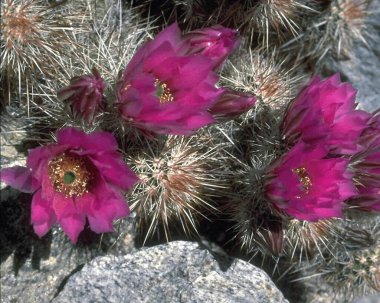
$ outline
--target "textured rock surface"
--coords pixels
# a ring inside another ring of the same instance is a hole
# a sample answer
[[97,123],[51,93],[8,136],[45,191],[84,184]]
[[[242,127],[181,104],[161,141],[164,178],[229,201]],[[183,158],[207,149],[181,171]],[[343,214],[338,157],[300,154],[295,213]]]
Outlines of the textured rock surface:
[[365,22],[367,34],[365,36],[367,42],[367,46],[362,40],[355,40],[352,47],[350,60],[344,60],[333,62],[331,66],[330,65],[331,72],[340,72],[342,75],[344,80],[351,82],[358,91],[357,99],[360,104],[361,108],[368,111],[372,111],[380,108],[380,34],[380,1],[374,0],[371,4],[369,10],[370,14]]
[[71,274],[82,268],[85,263],[100,255],[124,255],[134,250],[133,218],[121,222],[119,226],[122,231],[111,234],[107,234],[102,237],[89,231],[84,232],[80,237],[78,245],[74,247],[59,228],[54,228],[52,232],[40,239],[35,235],[29,222],[30,214],[30,195],[20,194],[8,187],[1,190],[0,213],[0,223],[1,293],[1,303],[15,302],[26,303],[33,303],[50,302]]
[[207,250],[200,248],[199,244],[188,242],[178,241],[145,249],[129,255],[120,257],[109,256],[97,258],[88,264],[80,271],[71,277],[61,293],[52,302],[160,302],[209,302],[254,303],[287,302],[268,276],[261,270],[250,264],[240,260],[234,260],[222,255],[216,258]]
[[[25,165],[25,156],[21,151],[25,149],[22,145],[23,140],[27,137],[27,125],[25,117],[26,113],[22,110],[12,107],[8,106],[1,112],[0,137],[0,154],[1,152],[0,163],[1,167],[4,167],[16,165]],[[1,188],[5,187],[3,184]]]
[[369,296],[354,300],[353,303],[380,303],[380,293],[379,295]]

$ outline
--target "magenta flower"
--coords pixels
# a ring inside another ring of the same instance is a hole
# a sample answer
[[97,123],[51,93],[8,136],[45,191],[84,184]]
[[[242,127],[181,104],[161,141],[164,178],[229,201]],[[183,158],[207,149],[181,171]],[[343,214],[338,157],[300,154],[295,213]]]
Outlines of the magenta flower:
[[101,77],[99,73],[96,69],[93,69],[92,75],[86,75],[72,79],[70,85],[58,91],[57,95],[59,100],[66,102],[70,107],[75,117],[81,117],[91,123],[98,112],[103,109],[105,101],[103,94],[106,87],[106,82]]
[[211,114],[215,117],[226,118],[233,118],[240,115],[245,112],[249,110],[256,102],[256,98],[252,95],[244,93],[236,92],[227,88],[226,91],[219,97],[214,105],[210,109]]
[[265,185],[265,191],[268,198],[277,208],[298,219],[310,221],[334,217],[342,217],[342,212],[343,202],[357,193],[354,185],[351,179],[353,175],[347,170],[348,160],[332,158],[326,158],[328,151],[321,146],[311,147],[300,141],[286,154],[275,163],[268,174],[269,178]]
[[192,134],[199,128],[214,122],[213,116],[207,111],[222,93],[224,89],[218,89],[215,85],[219,77],[213,72],[213,61],[203,55],[190,55],[190,46],[182,37],[177,24],[173,24],[158,34],[155,39],[144,44],[136,53],[124,71],[117,85],[117,104],[122,117],[130,123],[140,128],[162,134]]
[[27,160],[27,167],[19,167],[6,168],[1,171],[1,180],[7,184],[23,192],[34,193],[32,201],[31,214],[31,222],[37,235],[41,237],[46,234],[53,224],[59,223],[72,242],[76,243],[79,233],[83,230],[87,218],[90,228],[97,233],[109,232],[113,230],[112,224],[113,220],[129,215],[129,209],[122,192],[129,190],[138,179],[135,175],[122,160],[121,156],[117,151],[117,142],[111,134],[106,132],[96,132],[88,134],[74,128],[66,128],[57,132],[57,143],[30,150]]
[[357,140],[365,127],[370,115],[363,111],[355,110],[355,99],[356,91],[349,83],[341,83],[339,75],[337,74],[325,80],[321,80],[317,77],[305,88],[291,104],[287,110],[281,127],[284,137],[289,144],[293,145],[300,139],[309,144],[323,144],[327,145],[332,153],[345,154],[352,154],[360,150]]
[[213,61],[213,68],[217,69],[221,67],[227,57],[235,50],[236,50],[240,43],[240,39],[238,36],[238,31],[233,29],[227,28],[217,25],[210,28],[198,29],[188,33],[185,36],[185,38],[191,46],[190,51],[191,54],[201,54],[206,56]]

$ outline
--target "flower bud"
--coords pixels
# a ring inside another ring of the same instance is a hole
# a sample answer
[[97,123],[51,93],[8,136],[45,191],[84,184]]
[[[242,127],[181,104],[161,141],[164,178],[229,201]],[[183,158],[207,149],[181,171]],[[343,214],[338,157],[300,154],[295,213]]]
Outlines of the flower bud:
[[252,95],[246,93],[242,93],[238,92],[228,89],[226,89],[224,93],[219,97],[214,105],[210,109],[211,114],[216,117],[227,118],[233,118],[236,116],[238,116],[247,111],[255,104],[256,98]]
[[90,123],[93,121],[94,117],[99,111],[103,109],[105,98],[103,95],[104,90],[106,87],[106,82],[101,77],[98,71],[94,68],[92,71],[92,75],[85,75],[78,77],[72,78],[70,85],[58,91],[57,95],[58,99],[67,103],[70,107],[75,117],[81,117]]

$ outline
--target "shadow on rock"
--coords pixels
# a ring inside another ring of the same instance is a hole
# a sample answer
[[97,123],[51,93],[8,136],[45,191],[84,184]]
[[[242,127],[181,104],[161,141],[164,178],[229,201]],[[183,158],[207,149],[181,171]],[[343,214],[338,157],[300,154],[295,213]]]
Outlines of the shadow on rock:
[[[1,190],[0,211],[0,262],[3,263],[9,256],[13,254],[13,270],[15,275],[18,275],[19,271],[26,261],[30,258],[32,268],[37,270],[40,269],[41,260],[45,260],[50,257],[52,245],[52,232],[50,231],[44,237],[40,238],[34,233],[32,225],[30,223],[32,195],[19,192],[9,187],[7,187]],[[87,223],[80,236],[76,247],[79,249],[85,249],[89,247],[98,247],[101,242],[100,248],[105,251],[109,245],[106,241],[100,241],[102,236],[91,231]]]
[[39,269],[41,259],[49,258],[51,241],[51,234],[49,233],[41,239],[37,238],[30,223],[30,211],[32,195],[19,192],[9,187],[7,187],[1,190],[0,211],[0,263],[4,262],[13,252],[13,269],[16,276],[20,269],[30,256],[33,269]]

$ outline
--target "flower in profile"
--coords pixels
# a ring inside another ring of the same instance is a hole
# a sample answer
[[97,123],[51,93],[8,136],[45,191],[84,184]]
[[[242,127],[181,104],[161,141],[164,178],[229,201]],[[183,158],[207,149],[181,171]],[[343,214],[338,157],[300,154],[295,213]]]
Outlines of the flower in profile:
[[234,91],[230,89],[226,89],[224,93],[219,97],[214,105],[210,109],[211,114],[215,117],[226,118],[233,118],[242,114],[247,111],[255,104],[256,100],[254,96],[247,93],[242,93]]
[[281,128],[283,136],[288,143],[293,145],[300,139],[309,144],[321,144],[322,142],[330,148],[331,152],[341,154],[352,154],[360,150],[357,140],[362,132],[365,128],[370,117],[368,113],[359,110],[355,110],[355,99],[356,91],[349,83],[341,83],[339,75],[337,74],[325,80],[321,80],[317,77],[300,93],[287,109]]
[[354,185],[351,179],[353,174],[347,170],[348,160],[340,158],[326,158],[328,152],[324,147],[320,146],[311,147],[300,141],[286,154],[273,165],[268,175],[268,179],[265,185],[265,190],[267,198],[278,208],[282,210],[289,215],[301,220],[312,221],[334,217],[342,217],[342,212],[343,202],[357,193]]
[[116,91],[118,108],[121,115],[128,122],[140,128],[162,134],[191,134],[200,128],[215,121],[208,110],[225,90],[215,87],[218,77],[213,70],[213,61],[205,55],[199,54],[191,54],[191,45],[182,37],[177,24],[173,24],[158,34],[155,39],[144,44],[136,53],[124,71],[117,85]]
[[66,102],[70,107],[75,117],[81,117],[91,123],[98,112],[103,109],[105,100],[103,93],[106,86],[106,82],[102,78],[97,70],[94,68],[92,71],[92,75],[88,75],[72,78],[70,85],[58,91],[57,95],[59,100]]
[[37,235],[41,237],[46,234],[53,224],[57,222],[61,225],[64,232],[68,235],[72,242],[76,243],[79,234],[84,228],[87,218],[90,228],[97,233],[109,232],[113,230],[112,221],[129,215],[129,209],[122,192],[130,189],[137,180],[136,176],[123,161],[117,150],[117,142],[111,134],[106,132],[96,132],[88,134],[70,127],[57,131],[57,143],[33,149],[29,153],[26,167],[17,166],[3,169],[1,173],[1,180],[7,184],[23,192],[34,193],[32,201],[31,214],[31,222]]
[[220,68],[224,62],[227,57],[235,50],[236,50],[240,43],[240,40],[238,36],[238,31],[233,29],[228,28],[218,25],[209,28],[199,29],[190,32],[185,35],[185,38],[191,46],[189,54],[201,54],[206,56],[213,61],[213,68]]

